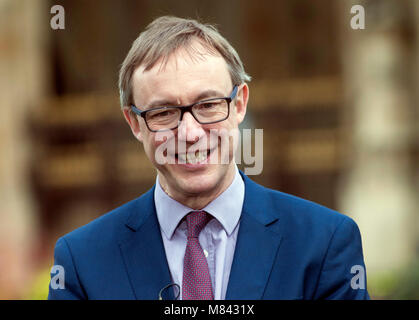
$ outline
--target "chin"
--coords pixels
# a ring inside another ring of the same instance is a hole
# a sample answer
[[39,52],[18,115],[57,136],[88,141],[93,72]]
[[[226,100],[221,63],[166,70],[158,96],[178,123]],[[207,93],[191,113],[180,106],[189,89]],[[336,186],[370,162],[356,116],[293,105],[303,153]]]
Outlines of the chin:
[[212,166],[213,165],[202,170],[190,171],[177,167],[172,168],[171,172],[168,172],[171,177],[172,183],[170,184],[180,191],[185,194],[196,194],[196,195],[213,192],[218,186],[222,185],[222,181],[226,176],[225,168],[221,167],[218,165]]
[[199,194],[209,192],[215,188],[220,182],[222,176],[213,173],[213,174],[204,173],[202,174],[196,174],[184,176],[182,175],[175,177],[176,181],[180,188],[184,190],[185,193],[192,194]]
[[161,166],[158,170],[164,178],[166,187],[166,192],[170,195],[176,195],[183,197],[197,197],[202,196],[207,197],[211,197],[218,194],[223,191],[224,188],[229,175],[228,174],[230,165],[209,164],[192,168],[187,166],[176,164]]

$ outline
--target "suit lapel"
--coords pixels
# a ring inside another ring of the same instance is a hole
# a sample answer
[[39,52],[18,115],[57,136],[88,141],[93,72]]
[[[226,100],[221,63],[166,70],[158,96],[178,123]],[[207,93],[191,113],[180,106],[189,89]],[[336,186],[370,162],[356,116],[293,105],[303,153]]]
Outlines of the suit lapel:
[[[128,275],[136,298],[140,300],[157,299],[161,289],[171,283],[171,278],[164,247],[155,210],[154,201],[154,188],[138,199],[126,224],[129,229],[129,232],[124,240],[120,244],[121,251],[124,259]],[[173,299],[173,290],[166,290],[166,299]]]
[[231,300],[257,300],[263,298],[263,294],[269,278],[281,241],[281,234],[277,215],[272,212],[273,208],[270,206],[266,191],[261,187],[242,174],[245,184],[245,196],[237,241],[227,290],[226,299]]
[[[262,298],[281,242],[281,235],[277,213],[273,213],[266,190],[252,181],[242,173],[245,184],[245,196],[237,241],[226,296],[227,300],[257,300]],[[141,300],[158,299],[158,295],[161,289],[172,282],[154,204],[154,187],[135,202],[126,224],[128,232],[120,243],[120,247],[130,281],[136,298]],[[166,299],[173,299],[173,290],[166,290]]]

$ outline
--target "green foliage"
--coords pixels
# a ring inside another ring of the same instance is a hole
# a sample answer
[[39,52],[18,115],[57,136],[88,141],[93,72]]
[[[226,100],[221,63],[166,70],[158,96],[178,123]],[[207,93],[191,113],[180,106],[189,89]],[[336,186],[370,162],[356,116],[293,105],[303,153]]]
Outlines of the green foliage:
[[405,268],[399,277],[398,283],[391,295],[390,298],[394,299],[407,300],[419,300],[419,258],[406,268]]
[[368,291],[373,299],[382,299],[405,300],[419,300],[419,258],[417,258],[409,265],[397,271],[387,272],[368,279]]
[[28,300],[46,300],[48,296],[49,285],[50,279],[50,268],[46,268],[48,269],[42,269],[35,277],[33,282],[28,291],[24,294],[23,299]]

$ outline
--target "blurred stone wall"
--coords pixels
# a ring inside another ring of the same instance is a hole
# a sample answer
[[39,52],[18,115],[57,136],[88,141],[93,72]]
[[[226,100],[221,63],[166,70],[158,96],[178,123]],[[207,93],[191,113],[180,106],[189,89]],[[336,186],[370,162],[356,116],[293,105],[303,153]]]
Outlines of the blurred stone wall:
[[[345,3],[341,10],[342,20],[342,36],[344,72],[345,103],[346,107],[342,124],[347,132],[347,148],[344,159],[347,169],[343,178],[339,197],[341,210],[351,215],[358,223],[362,233],[366,265],[372,287],[380,286],[377,282],[386,278],[400,278],[402,270],[417,258],[418,242],[418,219],[419,191],[417,179],[418,171],[418,119],[417,92],[418,78],[417,73],[418,53],[417,42],[418,26],[416,1],[354,1]],[[349,24],[351,4],[362,4],[366,11],[366,25],[364,30],[352,30]]]
[[0,7],[0,154],[0,298],[17,298],[27,287],[36,264],[36,241],[38,233],[38,223],[36,207],[36,201],[33,197],[29,181],[31,142],[26,125],[27,119],[37,102],[44,97],[48,89],[48,38],[45,38],[45,29],[49,24],[48,9],[45,2],[17,0],[0,0]]

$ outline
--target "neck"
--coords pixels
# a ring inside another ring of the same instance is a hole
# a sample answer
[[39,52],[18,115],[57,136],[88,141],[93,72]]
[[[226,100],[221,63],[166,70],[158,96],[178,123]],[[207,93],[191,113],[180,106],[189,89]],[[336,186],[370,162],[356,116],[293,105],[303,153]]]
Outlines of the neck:
[[236,172],[235,163],[233,162],[229,167],[229,168],[222,180],[213,188],[205,192],[196,193],[188,193],[180,192],[168,187],[167,183],[164,183],[164,179],[160,179],[163,176],[159,175],[159,176],[160,184],[165,193],[173,199],[186,206],[194,210],[201,210],[226,190],[232,183],[235,177]]

